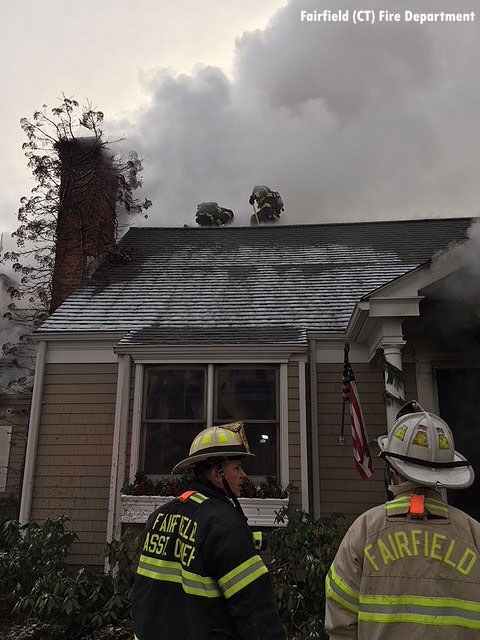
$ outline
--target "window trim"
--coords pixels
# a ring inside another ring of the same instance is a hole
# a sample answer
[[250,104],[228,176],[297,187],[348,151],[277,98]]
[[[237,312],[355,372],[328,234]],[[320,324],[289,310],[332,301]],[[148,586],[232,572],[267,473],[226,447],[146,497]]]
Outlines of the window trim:
[[[212,426],[213,422],[214,370],[214,364],[257,366],[266,365],[275,365],[279,367],[278,384],[279,419],[279,440],[278,447],[280,484],[285,488],[289,483],[289,449],[288,426],[288,367],[287,362],[279,362],[274,359],[267,362],[262,357],[257,360],[238,359],[232,358],[228,362],[207,360],[200,363],[194,359],[182,360],[157,360],[148,362],[149,366],[161,365],[166,366],[180,365],[184,367],[202,364],[206,365],[207,382],[206,388],[207,396],[206,412],[207,416],[207,426]],[[143,398],[145,381],[145,362],[135,362],[135,375],[130,452],[129,475],[129,482],[133,483],[139,465],[140,455]]]

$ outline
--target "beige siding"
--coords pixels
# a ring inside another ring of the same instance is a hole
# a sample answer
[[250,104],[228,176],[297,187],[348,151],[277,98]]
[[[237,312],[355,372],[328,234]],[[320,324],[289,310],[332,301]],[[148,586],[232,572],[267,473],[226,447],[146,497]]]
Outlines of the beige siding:
[[8,499],[7,503],[0,506],[0,518],[17,518],[23,478],[24,463],[26,446],[31,398],[30,394],[12,394],[10,395],[0,395],[0,424],[10,426],[12,430],[11,434],[5,492],[0,492],[0,499]]
[[290,505],[296,508],[301,508],[301,461],[300,438],[299,376],[298,362],[293,362],[288,364],[288,428],[289,450],[289,472],[291,488],[290,497]]
[[[374,457],[374,475],[368,480],[361,479],[354,467],[348,408],[345,417],[345,442],[343,446],[339,444],[342,414],[342,364],[321,364],[317,366],[320,478],[321,511],[323,515],[334,513],[344,513],[347,524],[365,510],[384,501],[386,496],[383,477],[384,463],[376,458],[379,450],[376,441],[378,436],[386,433],[386,410],[384,396],[384,373],[366,363],[353,365],[369,440],[372,444],[371,450]],[[404,368],[407,399],[416,397],[415,371],[413,364],[405,364]]]
[[[321,504],[321,513],[324,515],[336,512],[345,515],[347,522],[351,522],[355,517],[367,509],[383,501],[385,495],[383,485],[383,463],[375,464],[374,476],[369,480],[362,480],[354,468],[348,406],[345,415],[345,445],[339,445],[342,415],[342,374],[343,364],[318,364],[317,371],[318,415],[319,425],[320,494]],[[354,369],[369,440],[376,440],[377,436],[385,432],[386,414],[384,392],[383,372],[373,368],[368,364],[355,364]],[[372,452],[376,452],[376,447],[372,446]]]
[[72,562],[76,564],[101,564],[100,552],[105,541],[107,518],[117,379],[117,364],[96,363],[92,364],[47,364],[45,374],[31,519],[40,520],[66,514],[70,519],[69,527],[79,536],[79,541],[74,544]]

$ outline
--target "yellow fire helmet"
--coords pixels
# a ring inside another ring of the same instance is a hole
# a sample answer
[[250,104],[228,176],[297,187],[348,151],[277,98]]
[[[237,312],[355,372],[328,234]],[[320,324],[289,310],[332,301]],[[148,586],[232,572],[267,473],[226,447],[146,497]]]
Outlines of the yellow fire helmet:
[[446,422],[436,415],[422,410],[414,410],[414,412],[399,415],[388,435],[379,437],[378,441],[381,451],[381,456],[387,461],[390,466],[407,479],[428,486],[440,486],[451,489],[457,489],[466,488],[472,484],[474,479],[474,472],[471,465],[465,458],[455,450],[453,434]]
[[191,445],[188,457],[176,464],[171,473],[177,473],[188,467],[196,464],[210,458],[228,458],[251,457],[255,456],[250,451],[244,428],[244,422],[236,422],[218,426],[214,426],[203,430],[196,436]]

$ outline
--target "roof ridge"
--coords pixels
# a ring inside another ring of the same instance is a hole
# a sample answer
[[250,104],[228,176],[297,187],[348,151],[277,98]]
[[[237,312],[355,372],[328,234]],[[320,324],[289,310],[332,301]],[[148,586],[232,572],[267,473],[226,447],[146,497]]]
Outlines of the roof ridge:
[[204,227],[165,226],[130,226],[127,232],[131,230],[142,230],[146,229],[155,230],[175,230],[205,232],[220,232],[228,230],[251,230],[257,232],[260,230],[294,228],[338,226],[370,225],[387,224],[394,224],[434,222],[472,221],[480,217],[480,216],[460,216],[458,217],[439,217],[414,219],[386,220],[372,220],[316,223],[280,224],[263,225],[252,227],[247,225],[243,226]]

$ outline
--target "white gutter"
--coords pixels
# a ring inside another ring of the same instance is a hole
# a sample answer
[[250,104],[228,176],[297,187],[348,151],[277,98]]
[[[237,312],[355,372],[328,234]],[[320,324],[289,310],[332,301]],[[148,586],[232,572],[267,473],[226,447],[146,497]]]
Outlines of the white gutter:
[[311,425],[311,453],[312,475],[312,488],[313,510],[314,518],[319,518],[321,514],[320,501],[320,480],[319,457],[318,420],[317,397],[316,340],[311,338],[308,340],[309,350],[310,376]]
[[301,486],[302,494],[302,510],[308,513],[309,505],[308,469],[307,433],[306,397],[306,387],[305,362],[299,361],[299,397],[300,431]]
[[27,524],[30,520],[33,492],[33,484],[35,471],[36,457],[40,424],[41,410],[46,353],[46,342],[41,340],[38,344],[35,373],[28,432],[28,436],[26,452],[19,520],[23,524]]
[[125,476],[127,443],[129,397],[130,393],[130,357],[126,355],[119,355],[116,400],[115,418],[113,439],[111,472],[107,524],[107,542],[111,542],[119,533],[119,520],[120,490],[119,483],[123,482]]

